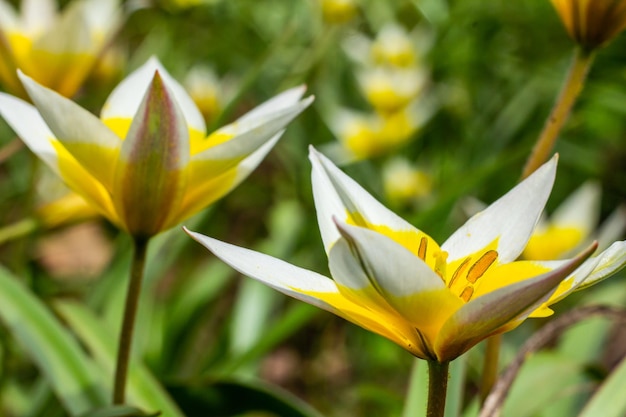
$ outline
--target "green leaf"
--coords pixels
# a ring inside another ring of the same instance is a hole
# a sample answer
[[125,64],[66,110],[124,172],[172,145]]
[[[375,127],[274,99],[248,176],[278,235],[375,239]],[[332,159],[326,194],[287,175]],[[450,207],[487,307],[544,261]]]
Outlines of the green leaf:
[[597,416],[608,417],[620,417],[626,415],[626,397],[624,394],[624,388],[626,385],[626,358],[624,358],[613,372],[609,376],[599,389],[584,408],[579,417],[593,417]]
[[269,413],[270,416],[283,417],[323,417],[319,413],[301,400],[279,388],[260,381],[249,382],[231,381],[222,381],[210,385],[189,387],[183,386],[171,387],[170,392],[180,405],[188,417],[224,417],[233,416],[252,411]]
[[51,383],[53,390],[68,412],[73,415],[78,415],[90,410],[107,404],[105,392],[95,366],[81,349],[78,344],[62,326],[41,301],[37,298],[7,270],[0,266],[0,318],[10,330],[13,337],[18,340],[28,355]]
[[411,373],[408,392],[405,401],[403,417],[407,417],[423,415],[426,411],[427,406],[428,386],[428,370],[427,363],[420,359],[415,359]]
[[529,417],[538,415],[545,408],[566,395],[574,393],[580,381],[577,377],[584,371],[583,366],[577,361],[566,356],[551,352],[539,352],[529,358],[522,368],[516,379],[506,400],[502,415],[509,417]]
[[[54,304],[55,308],[91,352],[95,360],[107,374],[113,375],[114,368],[117,336],[112,334],[89,309],[78,303],[66,301],[59,301]],[[160,410],[166,417],[183,417],[182,413],[157,380],[146,367],[136,362],[130,365],[127,391],[130,402],[144,409],[153,410]]]
[[152,413],[146,413],[137,408],[123,405],[114,405],[106,407],[97,409],[81,415],[81,417],[156,417],[160,415],[160,412]]

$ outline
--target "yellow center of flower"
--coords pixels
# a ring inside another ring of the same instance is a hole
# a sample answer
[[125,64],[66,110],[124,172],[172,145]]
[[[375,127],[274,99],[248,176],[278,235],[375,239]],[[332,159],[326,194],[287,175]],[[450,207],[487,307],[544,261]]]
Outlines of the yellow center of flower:
[[530,239],[522,255],[523,259],[541,260],[562,259],[570,252],[580,245],[584,237],[583,231],[579,228],[573,227],[560,227],[551,225],[544,230],[534,233]]

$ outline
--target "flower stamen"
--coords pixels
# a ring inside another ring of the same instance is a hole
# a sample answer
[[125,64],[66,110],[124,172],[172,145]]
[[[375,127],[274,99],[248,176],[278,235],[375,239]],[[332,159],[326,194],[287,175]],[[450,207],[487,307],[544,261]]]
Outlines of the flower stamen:
[[426,261],[426,257],[427,249],[428,242],[426,237],[421,237],[420,242],[418,249],[418,257],[424,261]]
[[498,252],[494,250],[489,250],[480,257],[478,261],[475,262],[469,270],[467,276],[467,281],[473,284],[479,279],[496,260],[498,256]]
[[463,301],[468,302],[471,298],[473,294],[474,290],[473,286],[466,286],[460,295],[460,297]]
[[448,284],[448,288],[451,288],[454,283],[458,277],[459,276],[463,273],[469,264],[469,262],[471,258],[467,257],[459,266],[453,274]]

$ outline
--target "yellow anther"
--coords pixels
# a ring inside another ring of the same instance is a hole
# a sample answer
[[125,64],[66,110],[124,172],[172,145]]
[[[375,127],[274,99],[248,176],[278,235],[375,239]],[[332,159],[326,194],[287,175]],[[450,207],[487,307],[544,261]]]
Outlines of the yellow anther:
[[474,288],[470,286],[466,286],[468,287],[465,287],[460,295],[460,298],[466,302],[469,302],[473,294],[474,290]]
[[418,257],[424,261],[426,260],[427,248],[428,242],[427,238],[425,236],[421,237],[419,246],[418,251]]
[[469,270],[467,276],[467,281],[473,284],[479,279],[496,260],[498,256],[498,252],[494,250],[489,250],[480,257],[472,266]]
[[450,289],[458,277],[459,276],[464,273],[468,266],[471,259],[470,256],[463,261],[455,271],[452,276],[449,283],[448,282],[448,286]]

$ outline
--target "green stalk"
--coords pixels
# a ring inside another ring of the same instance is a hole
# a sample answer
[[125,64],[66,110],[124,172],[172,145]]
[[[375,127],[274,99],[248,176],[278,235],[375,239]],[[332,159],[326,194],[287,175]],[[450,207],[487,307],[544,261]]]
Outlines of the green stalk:
[[113,392],[113,404],[125,404],[125,393],[132,342],[135,320],[137,314],[138,306],[145,266],[147,250],[149,239],[143,238],[134,238],[134,251],[133,256],[122,324],[119,341]]
[[[577,48],[563,85],[549,116],[536,142],[523,170],[522,179],[526,178],[548,160],[560,133],[570,114],[572,109],[584,86],[590,68],[595,58],[595,51]],[[487,339],[487,344],[480,389],[481,399],[484,400],[491,390],[497,378],[499,354],[501,342],[501,334]]]
[[548,160],[561,130],[569,115],[571,110],[584,86],[588,72],[593,62],[595,55],[593,51],[585,50],[581,48],[577,48],[565,82],[540,135],[527,161],[523,171],[522,178],[526,178],[544,163]]
[[37,229],[39,225],[35,219],[31,218],[27,218],[13,224],[4,227],[0,229],[0,244],[25,236],[31,233]]
[[502,333],[491,337],[486,340],[486,347],[480,386],[480,397],[482,403],[484,401],[490,392],[497,378],[500,348],[502,340]]
[[428,401],[426,417],[444,417],[449,370],[449,362],[439,362],[428,360],[429,378]]

